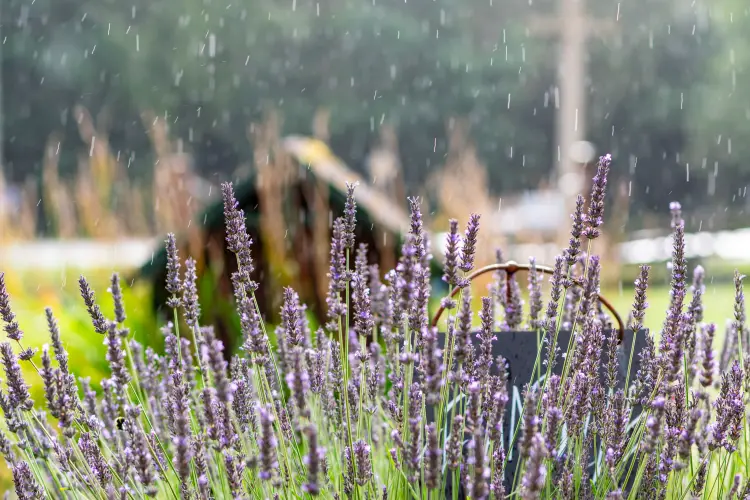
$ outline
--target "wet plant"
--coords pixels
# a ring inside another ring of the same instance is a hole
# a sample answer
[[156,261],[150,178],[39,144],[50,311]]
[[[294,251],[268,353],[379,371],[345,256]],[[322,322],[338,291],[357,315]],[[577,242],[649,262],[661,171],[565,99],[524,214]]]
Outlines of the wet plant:
[[[714,342],[717,327],[703,322],[703,268],[696,269],[689,284],[681,206],[673,202],[672,286],[662,331],[647,335],[643,351],[626,353],[627,375],[624,387],[618,385],[618,344],[597,304],[601,264],[591,245],[601,232],[610,156],[600,158],[590,199],[578,198],[569,245],[556,260],[545,305],[536,261],[530,263],[528,315],[524,311],[520,285],[501,272],[475,312],[470,283],[480,229],[480,216],[472,215],[463,234],[451,220],[443,277],[456,298],[441,301],[447,312],[435,328],[429,315],[431,254],[417,199],[410,199],[412,221],[396,268],[382,276],[367,260],[367,249],[355,241],[356,186],[349,186],[345,214],[333,223],[326,319],[313,332],[296,291],[286,288],[274,344],[257,305],[251,240],[230,183],[223,186],[228,247],[239,264],[231,279],[242,336],[241,351],[228,354],[210,325],[202,324],[194,260],[180,261],[174,236],[167,237],[170,321],[156,334],[164,337],[163,353],[145,347],[131,339],[117,274],[110,289],[116,306],[111,315],[98,306],[95,291],[81,278],[82,305],[90,313],[92,333],[103,337],[111,373],[94,392],[88,380],[75,379],[53,310],[46,310],[50,341],[39,350],[25,347],[20,323],[0,274],[0,312],[8,339],[0,344],[2,366],[0,451],[10,466],[18,498],[192,498],[289,499],[317,497],[337,499],[540,498],[748,498],[750,463],[746,409],[750,388],[743,277],[737,273],[735,315],[727,330],[727,348],[717,357]],[[527,380],[520,403],[521,415],[508,436],[504,420],[511,397],[505,360],[494,355],[497,328],[536,330],[540,340],[532,380]],[[639,332],[648,306],[648,266],[643,266],[636,282],[630,328]],[[32,364],[44,389],[44,401],[33,401],[20,363]],[[563,327],[573,332],[569,345],[559,345],[558,334]],[[631,377],[630,366],[637,355],[640,367]],[[510,286],[508,295],[496,292]]]

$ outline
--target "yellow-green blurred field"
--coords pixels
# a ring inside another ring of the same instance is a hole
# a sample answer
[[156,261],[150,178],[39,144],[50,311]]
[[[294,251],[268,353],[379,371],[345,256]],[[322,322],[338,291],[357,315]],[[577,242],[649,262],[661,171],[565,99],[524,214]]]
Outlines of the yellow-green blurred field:
[[[45,307],[51,307],[58,321],[62,339],[70,355],[70,365],[78,377],[90,377],[94,387],[98,387],[99,379],[108,375],[103,337],[94,331],[78,291],[78,278],[80,274],[73,269],[56,275],[34,272],[15,273],[6,270],[5,279],[11,298],[11,304],[24,335],[23,346],[40,349],[45,343],[49,343],[49,335],[44,311]],[[123,283],[123,290],[128,316],[128,324],[132,336],[149,344],[160,345],[161,340],[152,311],[149,287],[139,284],[131,288],[131,282]],[[96,292],[98,301],[106,315],[113,316],[112,300],[108,290],[111,271],[87,271],[85,275]],[[38,404],[44,401],[41,379],[33,368],[27,363],[22,363],[25,378],[31,386],[32,395]],[[13,490],[10,474],[3,460],[0,466],[0,491]]]
[[[98,386],[98,381],[108,373],[102,336],[95,333],[78,292],[78,273],[73,269],[56,275],[38,272],[25,272],[21,274],[6,271],[6,282],[10,293],[13,309],[25,334],[23,341],[25,346],[39,348],[49,340],[44,311],[47,306],[52,308],[59,322],[62,338],[70,354],[71,365],[78,377],[91,377],[94,388]],[[139,341],[161,348],[161,337],[152,307],[151,291],[148,284],[136,283],[123,279],[124,294],[128,316],[127,326]],[[720,284],[707,284],[704,297],[705,311],[705,321],[717,323],[719,336],[716,348],[720,348],[724,322],[733,315],[734,287],[726,281]],[[649,287],[648,300],[650,305],[646,317],[646,326],[657,332],[663,322],[669,299],[669,291],[665,284]],[[111,271],[103,270],[85,273],[97,295],[97,299],[105,314],[112,316],[112,301],[108,290]],[[632,288],[612,288],[603,292],[625,320],[632,302]],[[25,375],[31,385],[32,395],[39,404],[44,400],[40,378],[28,363],[23,363]],[[10,475],[3,462],[0,466],[0,492],[13,488]]]

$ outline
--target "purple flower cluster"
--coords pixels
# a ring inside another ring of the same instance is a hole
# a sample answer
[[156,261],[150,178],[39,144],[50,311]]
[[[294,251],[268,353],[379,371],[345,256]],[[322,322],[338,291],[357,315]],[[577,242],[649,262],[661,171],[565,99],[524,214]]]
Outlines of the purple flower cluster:
[[[664,498],[669,491],[700,496],[716,483],[719,497],[746,495],[750,488],[735,471],[744,470],[747,451],[744,439],[750,380],[745,369],[746,323],[742,276],[736,275],[735,311],[720,364],[714,352],[716,326],[703,320],[704,270],[697,266],[688,289],[684,223],[678,203],[672,205],[674,235],[669,305],[658,345],[647,331],[637,375],[623,379],[627,354],[599,307],[601,259],[582,250],[582,238],[595,239],[601,230],[610,156],[600,158],[587,212],[583,197],[577,199],[569,247],[556,258],[545,305],[540,267],[532,257],[528,279],[528,308],[522,300],[521,278],[498,271],[477,312],[468,278],[477,259],[479,215],[471,215],[463,237],[451,220],[443,278],[456,293],[446,318],[434,328],[428,313],[431,298],[429,241],[418,198],[410,198],[411,221],[396,268],[381,278],[379,268],[369,264],[367,246],[357,245],[355,185],[348,185],[345,213],[333,221],[326,319],[315,332],[295,289],[286,287],[273,343],[255,303],[251,241],[231,185],[223,185],[227,246],[238,262],[231,281],[242,338],[240,353],[228,352],[214,327],[201,324],[197,263],[189,258],[181,264],[174,235],[167,238],[167,290],[175,318],[163,327],[163,354],[130,338],[119,276],[112,276],[113,319],[102,311],[88,282],[82,277],[78,285],[95,330],[104,337],[109,375],[97,384],[75,379],[59,326],[50,309],[46,311],[50,342],[42,347],[39,367],[34,360],[37,351],[20,345],[23,338],[3,277],[0,273],[0,312],[9,341],[0,342],[0,359],[4,373],[0,404],[5,424],[0,432],[0,452],[9,463],[18,498],[64,497],[133,498],[169,496],[187,498],[276,498],[318,496],[325,498],[443,498],[452,487],[473,499],[604,498]],[[533,381],[518,380],[511,361],[497,356],[497,329],[519,329],[523,324],[542,333]],[[634,302],[627,326],[644,336],[649,268],[643,265],[634,284]],[[34,401],[22,367],[26,364],[38,370],[46,413]],[[556,345],[560,327],[573,330],[571,345]],[[522,395],[511,384],[525,384]]]

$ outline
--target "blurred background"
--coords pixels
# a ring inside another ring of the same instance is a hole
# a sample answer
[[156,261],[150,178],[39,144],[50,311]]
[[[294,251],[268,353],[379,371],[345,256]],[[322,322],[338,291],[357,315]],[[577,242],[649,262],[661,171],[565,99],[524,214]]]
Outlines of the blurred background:
[[178,233],[183,254],[199,259],[205,322],[218,322],[225,342],[236,343],[222,233],[220,182],[234,181],[254,238],[265,314],[273,322],[282,285],[295,285],[315,314],[324,296],[331,218],[341,214],[345,181],[359,180],[361,238],[370,243],[371,260],[389,270],[408,217],[406,196],[421,196],[436,256],[450,217],[464,225],[471,211],[483,214],[479,264],[494,262],[496,248],[503,248],[503,258],[549,264],[566,240],[574,195],[587,192],[598,155],[613,154],[604,235],[593,248],[604,260],[603,292],[626,318],[637,263],[654,265],[648,326],[659,327],[668,299],[669,201],[680,200],[686,221],[691,269],[699,263],[707,268],[706,318],[722,325],[732,312],[732,270],[750,271],[750,230],[747,189],[750,176],[750,11],[743,0],[270,0],[3,0],[0,4],[0,270],[5,272],[16,312],[33,346],[46,342],[43,307],[50,304],[57,313],[79,374],[97,380],[105,366],[101,338],[92,331],[77,293],[77,275],[86,273],[106,308],[108,279],[115,269],[126,278],[130,329],[143,340],[158,344],[163,258],[160,248],[166,232]]

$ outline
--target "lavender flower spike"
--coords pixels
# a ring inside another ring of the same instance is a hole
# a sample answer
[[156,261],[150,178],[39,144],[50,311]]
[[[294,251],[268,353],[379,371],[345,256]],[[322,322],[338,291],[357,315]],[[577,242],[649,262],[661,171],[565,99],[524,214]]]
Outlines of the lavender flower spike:
[[244,212],[240,209],[234,194],[233,188],[231,183],[222,183],[222,197],[223,195],[227,248],[236,255],[238,266],[237,274],[248,296],[257,289],[257,284],[251,278],[254,268],[251,252],[252,240],[247,231]]
[[29,391],[29,387],[24,380],[23,375],[16,356],[13,351],[11,344],[3,341],[0,345],[0,352],[1,360],[6,377],[8,388],[11,408],[17,409],[30,410],[34,407]]
[[354,191],[358,184],[346,182],[347,192],[347,196],[344,211],[344,242],[345,248],[351,249],[354,248],[355,242],[356,216],[356,202],[354,196]]
[[185,274],[182,301],[184,308],[185,321],[188,326],[197,329],[201,311],[198,297],[197,282],[196,262],[193,258],[188,258],[185,263]]
[[120,282],[120,278],[118,273],[113,273],[111,280],[111,286],[110,288],[114,304],[115,320],[120,325],[124,323],[126,319],[126,315],[123,301],[122,290]]
[[579,194],[576,199],[576,207],[574,212],[571,216],[572,221],[571,236],[569,241],[569,245],[565,252],[566,261],[569,267],[574,266],[581,251],[581,243],[580,238],[584,230],[585,215],[584,214],[584,207],[585,201],[583,196]]
[[597,238],[600,234],[600,227],[603,223],[604,202],[606,193],[607,179],[612,158],[610,154],[600,157],[597,168],[597,172],[593,179],[593,182],[588,212],[585,218],[586,226],[583,233],[589,240]]
[[86,306],[88,312],[91,317],[94,328],[96,332],[103,335],[108,331],[108,323],[95,301],[95,296],[94,292],[91,288],[84,276],[79,276],[79,286],[80,292]]
[[449,223],[450,225],[450,230],[446,238],[446,246],[444,272],[442,280],[451,286],[457,286],[458,282],[458,258],[460,238],[458,231],[458,223],[456,219],[451,219]]
[[23,332],[20,328],[14,314],[11,309],[10,300],[5,281],[5,273],[0,273],[0,315],[6,324],[5,329],[9,339],[19,341],[23,338]]
[[468,273],[474,268],[474,262],[479,226],[480,214],[471,214],[467,226],[463,243],[463,247],[461,251],[461,263],[459,267],[463,272]]
[[640,275],[635,281],[635,295],[632,312],[631,320],[629,328],[635,332],[639,331],[643,326],[643,322],[648,303],[646,300],[646,293],[648,285],[648,281],[650,266],[644,264],[640,269]]
[[313,496],[317,496],[320,493],[319,476],[322,464],[325,460],[325,449],[318,446],[317,430],[314,425],[310,424],[306,429],[306,433],[308,440],[308,446],[309,452],[304,458],[304,463],[307,468],[307,481],[302,487],[303,490]]
[[176,241],[176,236],[172,233],[167,233],[166,245],[167,265],[166,283],[165,287],[170,296],[167,302],[168,306],[174,309],[180,305],[180,294],[182,287],[179,275],[180,273],[180,263]]

